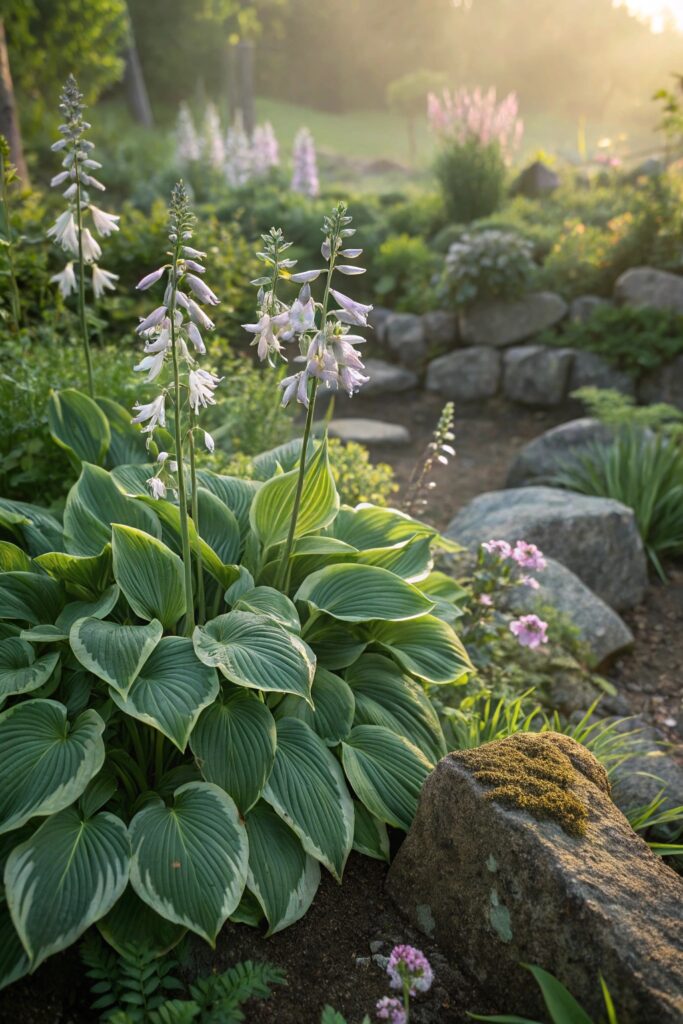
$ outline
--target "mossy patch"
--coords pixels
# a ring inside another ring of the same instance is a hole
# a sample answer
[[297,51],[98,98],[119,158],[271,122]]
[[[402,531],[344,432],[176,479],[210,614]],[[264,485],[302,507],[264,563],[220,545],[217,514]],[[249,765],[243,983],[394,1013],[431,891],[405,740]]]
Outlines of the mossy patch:
[[568,737],[552,733],[539,734],[522,733],[458,754],[464,760],[479,783],[492,788],[485,794],[486,798],[523,810],[540,819],[550,819],[557,822],[570,835],[580,836],[585,834],[588,818],[588,807],[575,791],[578,773],[583,775],[605,792],[609,793],[609,785],[603,768],[591,755]]

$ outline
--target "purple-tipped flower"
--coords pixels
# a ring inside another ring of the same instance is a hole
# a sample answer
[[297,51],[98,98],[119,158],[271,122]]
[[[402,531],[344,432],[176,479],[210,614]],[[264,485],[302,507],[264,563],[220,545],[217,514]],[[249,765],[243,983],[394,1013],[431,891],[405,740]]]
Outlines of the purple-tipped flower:
[[512,547],[506,540],[491,540],[481,544],[482,549],[488,553],[494,555],[502,560],[509,559],[512,555]]
[[509,629],[517,638],[521,646],[528,647],[534,649],[548,642],[547,632],[548,624],[542,620],[535,614],[523,615],[518,619],[510,622]]
[[167,314],[167,307],[163,305],[156,308],[145,318],[143,318],[136,329],[136,333],[140,335],[144,334],[160,324]]
[[376,1018],[381,1021],[386,1021],[390,1024],[406,1024],[408,1019],[406,1011],[400,1001],[396,997],[385,996],[378,1001],[376,1005]]
[[391,989],[402,990],[406,984],[411,997],[418,992],[427,992],[433,983],[433,972],[428,960],[424,954],[416,948],[409,945],[402,944],[394,947],[390,955],[386,970],[389,976]]
[[522,575],[519,580],[520,585],[522,585],[534,590],[540,589],[540,584],[534,577],[527,575]]
[[536,570],[543,570],[546,566],[546,561],[542,553],[536,545],[522,540],[518,540],[512,552],[512,559],[522,568]]
[[136,286],[136,290],[146,290],[154,284],[159,281],[167,269],[168,265],[165,265],[148,274],[140,280]]
[[362,326],[367,326],[367,317],[373,308],[373,306],[360,303],[354,300],[335,289],[330,289],[330,292],[342,308],[334,313],[340,321],[353,325]]
[[213,291],[206,285],[204,281],[193,274],[186,274],[185,279],[193,292],[201,302],[211,305],[219,305],[220,301]]
[[302,127],[295,137],[293,151],[293,169],[290,189],[314,199],[319,193],[319,184],[316,153],[314,140],[308,128]]
[[199,160],[201,148],[199,139],[191,112],[187,104],[183,102],[179,107],[176,131],[176,153],[179,165],[183,168]]

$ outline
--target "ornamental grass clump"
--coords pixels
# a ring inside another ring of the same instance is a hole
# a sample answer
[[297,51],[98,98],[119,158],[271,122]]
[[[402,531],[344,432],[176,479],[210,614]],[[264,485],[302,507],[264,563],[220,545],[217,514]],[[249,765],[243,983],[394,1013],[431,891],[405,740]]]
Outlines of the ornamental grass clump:
[[96,234],[105,238],[118,229],[119,216],[107,213],[90,201],[90,190],[105,191],[105,187],[91,172],[103,166],[92,158],[93,143],[84,137],[91,126],[83,117],[83,96],[74,77],[70,75],[61,93],[59,108],[65,121],[58,127],[62,137],[51,146],[52,150],[63,154],[62,165],[64,169],[52,178],[51,187],[59,188],[68,182],[63,194],[67,201],[67,208],[46,233],[71,257],[62,271],[52,277],[64,299],[76,291],[86,364],[89,395],[94,396],[92,361],[85,295],[87,267],[91,273],[90,282],[95,300],[101,298],[107,290],[114,290],[118,276],[101,268],[98,262],[102,254],[101,247],[84,220],[88,214]]

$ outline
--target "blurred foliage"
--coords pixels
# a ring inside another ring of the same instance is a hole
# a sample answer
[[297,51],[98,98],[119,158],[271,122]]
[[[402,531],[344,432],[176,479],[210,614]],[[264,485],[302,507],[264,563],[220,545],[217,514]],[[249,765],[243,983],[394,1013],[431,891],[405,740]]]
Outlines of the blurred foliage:
[[374,292],[381,304],[402,312],[423,313],[435,308],[436,302],[433,280],[437,265],[437,256],[422,238],[401,234],[386,239],[380,246],[372,262],[372,278],[374,282]]
[[521,296],[531,286],[536,270],[532,257],[532,244],[518,234],[490,229],[480,232],[464,233],[449,247],[437,293],[445,306],[461,307],[483,299],[503,298],[509,299]]
[[673,311],[650,308],[614,307],[607,307],[596,309],[584,323],[568,323],[561,333],[546,333],[540,338],[542,342],[590,351],[601,355],[618,368],[627,371],[635,376],[658,368],[683,352],[683,316]]
[[660,434],[676,438],[683,438],[683,411],[667,403],[655,403],[648,405],[637,405],[634,398],[614,389],[586,386],[573,392],[572,397],[582,402],[590,416],[594,417],[611,426],[635,426]]
[[479,218],[489,216],[499,208],[503,200],[506,171],[504,160],[500,145],[495,141],[483,146],[474,138],[461,142],[454,139],[445,140],[440,146],[434,165],[434,170],[442,195],[447,214],[454,221],[467,224]]

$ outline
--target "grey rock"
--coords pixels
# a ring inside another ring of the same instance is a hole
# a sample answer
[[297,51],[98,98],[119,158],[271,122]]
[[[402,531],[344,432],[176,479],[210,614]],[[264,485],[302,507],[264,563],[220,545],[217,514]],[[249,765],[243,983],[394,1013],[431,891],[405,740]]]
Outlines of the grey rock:
[[449,399],[459,401],[472,401],[490,398],[496,394],[500,386],[502,361],[500,353],[496,349],[483,347],[458,350],[429,362],[425,384],[427,390],[434,391]]
[[571,301],[569,309],[569,318],[572,322],[579,323],[585,323],[597,310],[611,306],[612,304],[609,300],[598,296],[590,295],[583,295],[575,298]]
[[392,310],[384,307],[373,307],[368,316],[368,325],[373,329],[370,333],[370,337],[375,339],[380,344],[384,343],[386,339],[386,324],[389,317],[394,315]]
[[531,199],[542,198],[549,195],[559,187],[560,182],[558,174],[541,161],[537,160],[532,163],[521,172],[512,185],[511,190],[512,195],[522,195]]
[[[540,586],[537,590],[523,587],[515,588],[510,599],[510,607],[517,613],[533,612],[540,602],[550,604],[567,616],[578,629],[581,640],[589,647],[597,666],[604,665],[634,644],[634,636],[618,614],[594,593],[572,572],[554,558],[547,558],[546,569],[528,574],[536,578]],[[592,688],[579,696],[578,708],[587,708],[598,695]],[[577,708],[568,706],[567,700],[552,699],[552,704],[567,713]],[[576,680],[568,678],[560,681],[566,688],[576,690]]]
[[[453,753],[442,759],[424,784],[415,820],[390,869],[386,885],[391,896],[415,927],[425,931],[425,921],[431,921],[430,935],[449,959],[471,971],[491,999],[504,1011],[545,1019],[542,997],[519,962],[536,964],[556,975],[595,1020],[605,1013],[598,977],[604,975],[621,1024],[679,1024],[683,1014],[683,933],[679,925],[683,883],[637,836],[611,800],[605,774],[592,755],[568,737],[552,733],[536,735],[522,733],[477,749]],[[522,785],[537,757],[551,758],[569,773],[568,789],[588,811],[585,835],[569,835],[559,823],[539,818],[490,798],[491,788],[477,781],[473,772],[490,764],[494,769],[502,752]]]
[[671,404],[683,410],[683,353],[669,363],[656,370],[644,376],[641,380],[638,391],[640,401],[645,403],[664,402]]
[[366,445],[402,446],[410,444],[411,436],[408,430],[403,425],[366,418],[356,418],[350,417],[334,419],[329,425],[329,435],[345,441],[351,441]]
[[573,572],[606,603],[618,611],[637,605],[642,600],[647,582],[647,567],[645,554],[632,509],[612,499],[586,496],[546,486],[530,486],[481,494],[460,511],[449,524],[446,535],[469,547],[494,537],[514,542],[521,538],[538,545],[547,557],[554,558]]
[[549,292],[537,292],[514,301],[493,301],[474,305],[460,314],[460,332],[462,341],[466,344],[505,347],[515,344],[557,324],[566,316],[568,309],[567,303],[557,294]]
[[364,969],[368,969],[371,965],[372,961],[371,957],[356,957],[355,962],[356,968]]
[[458,317],[455,312],[444,310],[435,310],[424,314],[422,318],[425,336],[429,347],[445,349],[455,347],[459,341]]
[[428,349],[423,320],[421,316],[405,313],[393,313],[385,320],[385,340],[390,350],[403,365],[412,368],[420,366],[426,357]]
[[363,387],[363,395],[373,395],[398,393],[416,388],[418,384],[418,376],[412,370],[378,359],[366,359],[365,364],[365,373],[370,379]]
[[660,159],[654,156],[651,156],[643,161],[632,170],[628,175],[627,181],[635,182],[644,177],[651,178],[659,176],[665,171],[666,167],[665,163]]
[[371,953],[375,954],[379,954],[386,944],[384,940],[372,940],[369,944],[369,946]]
[[503,389],[506,398],[524,405],[539,407],[551,407],[561,404],[567,396],[567,389],[574,353],[572,349],[564,348],[548,348],[538,345],[526,345],[508,349],[504,355],[504,366]]
[[517,455],[509,470],[506,481],[506,487],[521,487],[544,479],[547,481],[558,469],[560,465],[585,452],[594,444],[608,444],[613,439],[613,430],[595,418],[584,417],[566,422],[548,430],[524,446]]
[[[614,768],[613,800],[625,812],[648,804],[663,791],[662,810],[683,806],[683,768],[672,756],[657,730],[638,717],[614,722],[617,731],[634,733],[629,744],[636,755]],[[665,841],[672,841],[671,826],[657,826],[657,837]]]
[[579,350],[574,350],[574,358],[570,374],[568,387],[569,393],[581,387],[592,386],[617,390],[627,395],[635,396],[635,381],[631,375],[614,367],[602,357],[595,353]]
[[647,266],[632,268],[626,271],[617,279],[614,291],[615,300],[620,304],[636,307],[649,307],[675,311],[683,314],[683,277]]

